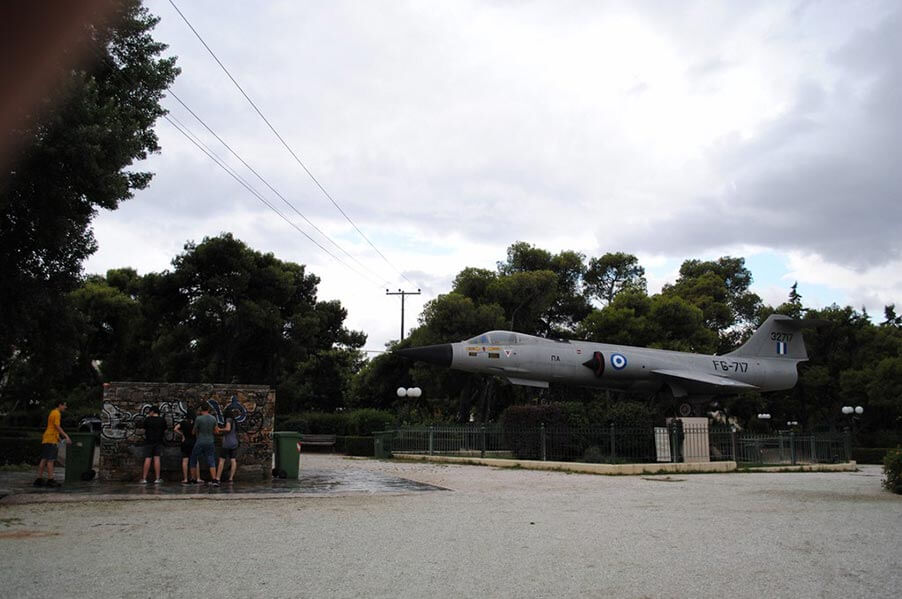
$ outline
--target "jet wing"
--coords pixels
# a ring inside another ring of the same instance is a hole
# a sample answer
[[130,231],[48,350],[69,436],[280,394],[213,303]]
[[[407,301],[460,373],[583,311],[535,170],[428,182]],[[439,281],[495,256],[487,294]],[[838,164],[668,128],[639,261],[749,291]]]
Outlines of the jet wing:
[[652,370],[651,373],[662,377],[676,379],[693,383],[708,385],[740,391],[749,390],[759,390],[757,386],[721,376],[694,371],[661,369],[662,370]]

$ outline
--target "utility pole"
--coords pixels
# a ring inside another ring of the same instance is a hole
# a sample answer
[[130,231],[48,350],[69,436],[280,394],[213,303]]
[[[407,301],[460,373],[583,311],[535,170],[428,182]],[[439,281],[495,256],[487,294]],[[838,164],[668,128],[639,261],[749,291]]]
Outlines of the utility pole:
[[401,295],[401,331],[400,340],[404,340],[404,319],[405,303],[405,299],[407,295],[421,295],[421,290],[419,289],[415,292],[404,291],[400,289],[396,292],[391,292],[386,288],[386,295]]

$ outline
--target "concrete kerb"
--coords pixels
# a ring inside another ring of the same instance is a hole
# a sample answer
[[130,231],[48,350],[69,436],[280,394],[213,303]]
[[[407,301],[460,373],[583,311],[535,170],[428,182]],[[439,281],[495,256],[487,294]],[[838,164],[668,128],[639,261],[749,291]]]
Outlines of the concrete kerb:
[[733,472],[737,470],[737,463],[733,461],[673,463],[607,464],[488,458],[478,458],[416,454],[394,454],[394,459],[430,462],[488,466],[502,468],[516,468],[605,475],[638,475],[684,473],[714,473]]
[[750,466],[739,469],[739,472],[841,472],[854,472],[859,470],[856,461],[849,461],[849,462],[830,464],[804,464],[784,466]]

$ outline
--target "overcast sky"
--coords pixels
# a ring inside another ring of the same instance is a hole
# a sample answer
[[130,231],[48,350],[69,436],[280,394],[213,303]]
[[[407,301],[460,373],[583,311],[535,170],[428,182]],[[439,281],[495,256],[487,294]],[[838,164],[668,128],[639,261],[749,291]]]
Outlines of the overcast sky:
[[[100,249],[85,265],[89,273],[128,265],[143,273],[166,270],[186,242],[230,231],[254,248],[303,265],[321,278],[319,299],[339,299],[349,310],[348,326],[369,333],[368,349],[378,349],[400,334],[400,299],[385,296],[385,288],[424,291],[407,301],[406,329],[415,325],[424,302],[448,290],[455,275],[466,266],[493,268],[510,244],[521,239],[553,252],[568,248],[593,257],[612,250],[634,252],[648,271],[651,292],[674,278],[683,259],[743,255],[756,280],[753,288],[770,304],[781,303],[796,280],[806,305],[863,305],[879,321],[886,303],[902,304],[902,6],[897,2],[468,2],[463,0],[406,2],[238,2],[177,0],[178,6],[318,180],[388,261],[384,261],[325,197],[254,112],[166,0],[146,3],[162,20],[154,32],[183,70],[172,89],[300,212],[343,248],[338,251],[248,172],[242,175],[294,222],[351,267],[339,264],[246,191],[163,120],[156,126],[163,151],[139,166],[157,173],[149,188],[93,222]],[[224,159],[229,154],[176,101],[167,97],[164,105]]]

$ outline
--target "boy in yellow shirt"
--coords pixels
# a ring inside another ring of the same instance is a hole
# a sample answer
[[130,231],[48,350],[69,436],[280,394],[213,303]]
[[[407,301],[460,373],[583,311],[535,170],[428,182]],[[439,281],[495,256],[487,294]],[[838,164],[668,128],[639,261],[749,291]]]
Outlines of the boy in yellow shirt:
[[37,487],[46,485],[42,475],[45,467],[48,475],[46,486],[55,487],[61,486],[54,479],[54,464],[57,457],[60,436],[64,437],[67,444],[71,444],[71,439],[61,426],[61,414],[67,407],[66,401],[60,401],[55,409],[51,411],[48,417],[48,423],[42,437],[41,459],[38,468],[38,476],[33,485]]

